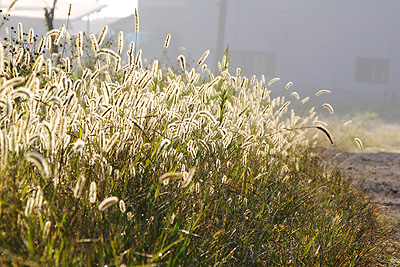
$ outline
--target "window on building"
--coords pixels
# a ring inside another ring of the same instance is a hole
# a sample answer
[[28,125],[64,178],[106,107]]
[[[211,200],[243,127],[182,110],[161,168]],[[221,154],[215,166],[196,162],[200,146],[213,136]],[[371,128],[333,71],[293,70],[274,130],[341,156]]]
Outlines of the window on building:
[[272,77],[276,75],[276,71],[277,59],[276,53],[268,52],[243,51],[242,51],[234,50],[230,51],[231,55],[231,60],[235,67],[239,67],[243,69],[247,73],[256,74],[258,75],[263,74],[268,77]]
[[389,78],[389,59],[375,58],[368,58],[360,57],[356,59],[356,69],[355,78],[356,82],[379,83],[387,83]]

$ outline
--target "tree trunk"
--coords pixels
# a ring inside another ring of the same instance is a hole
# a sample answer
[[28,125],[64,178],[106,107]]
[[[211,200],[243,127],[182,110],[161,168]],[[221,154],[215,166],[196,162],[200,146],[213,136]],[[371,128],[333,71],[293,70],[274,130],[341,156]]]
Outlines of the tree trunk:
[[[57,1],[58,0],[54,0],[52,8],[45,8],[45,16],[47,28],[48,32],[49,31],[53,29],[54,29],[53,20],[54,22],[54,14],[55,8]],[[54,45],[52,45],[52,53],[58,53],[58,46]]]

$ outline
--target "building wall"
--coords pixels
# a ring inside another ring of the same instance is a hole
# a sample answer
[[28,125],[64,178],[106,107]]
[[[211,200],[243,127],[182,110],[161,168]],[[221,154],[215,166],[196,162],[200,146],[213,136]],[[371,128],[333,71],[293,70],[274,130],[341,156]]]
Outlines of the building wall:
[[[379,1],[373,0],[341,0],[331,1],[309,0],[298,1],[280,0],[251,0],[247,1],[231,0],[226,37],[232,51],[254,51],[272,53],[276,54],[276,61],[270,64],[276,64],[274,73],[269,73],[270,77],[277,76],[287,80],[292,80],[298,88],[317,90],[321,88],[327,88],[336,91],[347,91],[357,93],[366,93],[395,92],[400,81],[399,76],[395,73],[399,66],[399,54],[396,49],[399,39],[400,25],[395,14],[399,11],[398,1],[390,0]],[[255,70],[249,65],[249,72],[261,73],[263,70]],[[231,59],[235,64],[240,65],[240,60],[236,61],[234,52]],[[382,78],[378,79],[365,77],[368,73]],[[360,66],[365,64],[374,66]],[[384,73],[370,73],[375,71]]]
[[152,0],[148,1],[140,1],[139,6],[140,28],[141,34],[139,42],[143,49],[144,56],[161,58],[164,48],[164,42],[167,34],[170,33],[172,37],[167,55],[171,63],[175,64],[176,58],[179,54],[183,54],[196,61],[207,49],[215,50],[216,44],[217,24],[219,11],[217,6],[217,2],[212,0],[192,1],[181,0],[163,1]]
[[[382,105],[390,104],[399,111],[400,59],[399,47],[400,43],[400,5],[399,0],[297,0],[201,0],[141,0],[139,4],[140,28],[138,46],[143,49],[143,57],[150,59],[163,57],[165,36],[172,33],[171,43],[163,63],[177,64],[176,57],[180,54],[184,54],[189,62],[195,63],[205,50],[210,49],[211,53],[206,62],[213,70],[217,69],[216,62],[221,59],[224,49],[228,44],[231,55],[231,72],[235,72],[236,67],[242,67],[244,75],[265,74],[267,79],[280,76],[281,82],[275,84],[276,89],[283,88],[288,81],[294,81],[294,89],[302,96],[310,95],[321,89],[329,89],[333,92],[327,100],[338,107]],[[124,32],[126,36],[133,33]]]

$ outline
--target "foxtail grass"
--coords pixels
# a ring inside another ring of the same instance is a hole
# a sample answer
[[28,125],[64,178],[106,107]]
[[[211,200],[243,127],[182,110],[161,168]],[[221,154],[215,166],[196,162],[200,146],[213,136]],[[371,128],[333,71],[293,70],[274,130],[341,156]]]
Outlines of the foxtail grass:
[[[315,108],[309,106],[309,97],[301,99],[296,95],[271,97],[270,85],[280,86],[280,78],[273,78],[266,84],[265,78],[241,76],[241,70],[230,71],[228,50],[220,63],[220,71],[212,71],[204,63],[210,51],[205,52],[198,62],[200,72],[181,56],[177,66],[166,67],[153,60],[148,66],[142,58],[142,50],[131,43],[128,52],[129,62],[123,63],[122,33],[118,35],[119,45],[113,48],[107,40],[107,25],[99,35],[92,35],[86,40],[80,31],[75,38],[76,42],[55,44],[51,35],[36,39],[33,44],[16,39],[5,42],[0,47],[0,64],[2,75],[0,82],[0,147],[1,151],[0,190],[0,263],[6,265],[52,266],[56,265],[197,266],[230,265],[243,266],[375,266],[393,261],[398,249],[389,242],[390,229],[378,222],[379,211],[352,181],[333,168],[329,169],[316,154],[314,141],[309,138],[310,134],[323,133],[332,145],[335,141],[327,126],[318,119]],[[55,61],[50,45],[61,45],[65,48],[65,56]],[[21,48],[30,55],[30,61],[14,60]],[[283,93],[296,87],[292,82],[281,86]],[[135,10],[135,30],[139,31],[138,15]]]

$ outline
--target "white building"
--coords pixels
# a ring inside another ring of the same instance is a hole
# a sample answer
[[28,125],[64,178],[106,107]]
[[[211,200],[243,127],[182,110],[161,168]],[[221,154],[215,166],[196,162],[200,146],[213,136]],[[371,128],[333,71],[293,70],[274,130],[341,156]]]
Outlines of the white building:
[[[382,108],[400,115],[399,103],[400,71],[400,0],[297,0],[200,0],[143,0],[139,2],[140,26],[140,44],[145,57],[161,57],[165,38],[168,33],[172,34],[171,45],[168,51],[169,60],[175,65],[175,58],[181,53],[189,55],[196,61],[206,49],[211,49],[211,54],[206,63],[216,69],[216,61],[221,58],[228,43],[231,56],[232,73],[237,66],[243,67],[243,74],[265,74],[267,78],[278,77],[282,79],[280,89],[289,81],[294,82],[294,89],[304,96],[322,89],[329,89],[333,92],[327,99],[338,108],[346,108],[354,107],[362,109],[368,105],[376,110]],[[183,52],[179,47],[186,47]]]

